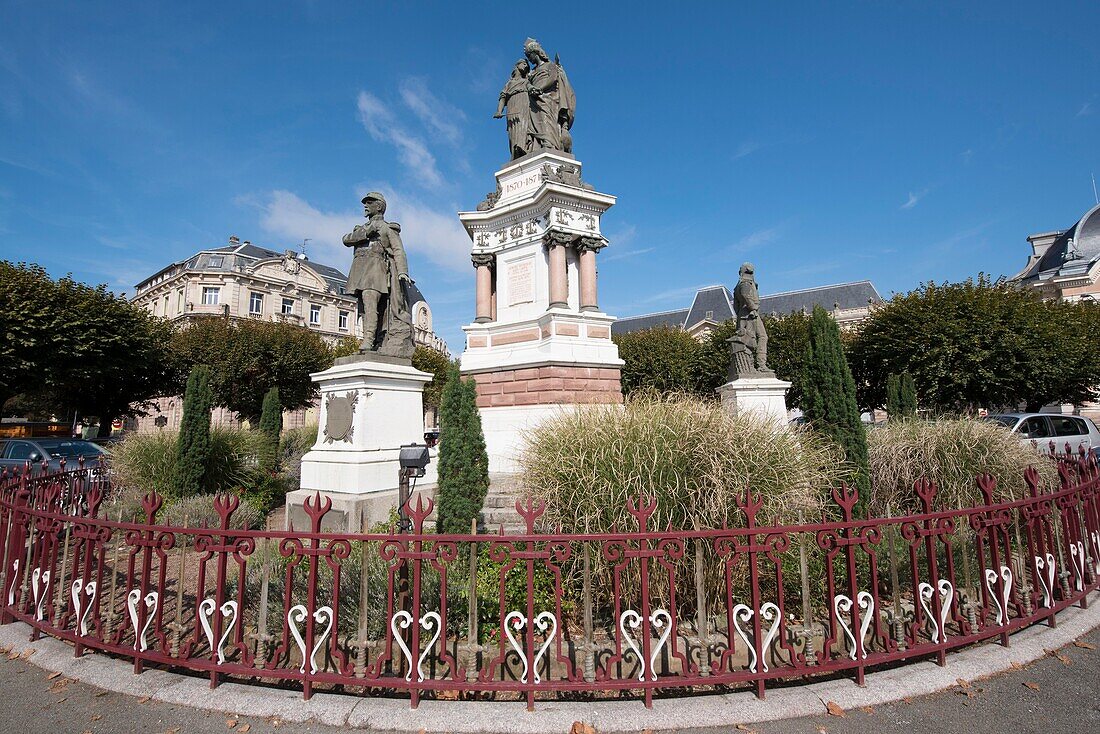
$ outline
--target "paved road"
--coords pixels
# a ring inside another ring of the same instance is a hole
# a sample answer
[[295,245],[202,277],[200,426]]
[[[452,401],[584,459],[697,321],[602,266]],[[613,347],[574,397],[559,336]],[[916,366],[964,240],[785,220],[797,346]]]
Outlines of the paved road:
[[[1021,734],[1058,732],[1087,734],[1100,729],[1100,628],[1078,641],[1085,646],[1071,645],[1026,667],[939,694],[865,710],[845,712],[843,718],[829,715],[731,728],[729,734],[816,734],[820,733],[871,734],[939,732],[946,734]],[[275,719],[238,718],[108,692],[62,677],[51,678],[47,672],[23,660],[0,658],[0,730],[17,734],[47,734],[133,732],[193,734],[203,732],[234,732],[242,734],[313,732],[327,734],[342,731],[324,725],[283,723]]]

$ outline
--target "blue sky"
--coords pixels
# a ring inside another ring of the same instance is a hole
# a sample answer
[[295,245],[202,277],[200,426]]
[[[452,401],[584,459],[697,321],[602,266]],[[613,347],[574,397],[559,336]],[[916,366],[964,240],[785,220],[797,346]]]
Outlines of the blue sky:
[[268,3],[0,1],[0,258],[37,261],[52,271],[124,290],[169,262],[237,236],[278,250],[308,239],[311,258],[347,269],[347,255],[337,238],[360,218],[359,196],[371,187],[390,194],[390,218],[401,222],[414,276],[433,306],[437,328],[457,354],[463,348],[460,326],[473,318],[473,276],[466,237],[453,213],[474,207],[494,186],[492,174],[507,157],[503,122],[491,118],[499,91],[529,34],[560,56],[578,95],[575,150],[595,188],[620,197],[603,221],[612,245],[601,254],[601,306],[619,316],[686,307],[696,287],[735,281],[739,262],[752,258],[764,293],[870,278],[884,295],[927,281],[1015,273],[1026,261],[1028,234],[1071,226],[1094,202],[1090,175],[1100,170],[1100,3],[828,3],[666,3]]

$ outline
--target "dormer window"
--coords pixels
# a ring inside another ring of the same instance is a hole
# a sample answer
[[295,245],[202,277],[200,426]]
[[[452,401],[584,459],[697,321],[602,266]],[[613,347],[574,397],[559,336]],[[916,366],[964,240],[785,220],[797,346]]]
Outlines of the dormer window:
[[219,268],[223,267],[224,257],[219,255],[209,257],[209,267],[214,268]]
[[711,320],[711,322],[714,318],[714,312],[715,311],[711,310],[710,311],[706,311],[705,316],[705,320]]

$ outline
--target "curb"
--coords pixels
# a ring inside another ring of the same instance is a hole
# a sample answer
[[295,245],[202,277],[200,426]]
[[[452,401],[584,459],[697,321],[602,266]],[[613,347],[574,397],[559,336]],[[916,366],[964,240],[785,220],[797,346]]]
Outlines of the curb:
[[404,698],[369,698],[318,692],[307,702],[298,691],[227,682],[211,690],[206,679],[151,669],[134,676],[127,662],[93,653],[74,659],[71,646],[50,636],[28,643],[31,627],[19,622],[0,627],[0,645],[34,651],[28,660],[37,666],[113,692],[211,711],[254,717],[276,717],[289,722],[315,722],[376,732],[451,732],[457,734],[537,734],[569,731],[575,721],[586,722],[602,734],[634,732],[687,732],[726,731],[739,724],[824,714],[827,701],[846,709],[874,706],[941,691],[956,686],[959,679],[972,680],[987,677],[1031,662],[1067,644],[1100,625],[1100,603],[1085,609],[1071,607],[1061,612],[1055,629],[1038,624],[1012,635],[1009,649],[992,641],[949,654],[945,668],[926,660],[868,674],[863,688],[850,679],[836,679],[769,690],[765,701],[748,692],[659,699],[647,710],[640,701],[539,701],[534,712],[527,712],[521,702],[423,701],[415,711]]

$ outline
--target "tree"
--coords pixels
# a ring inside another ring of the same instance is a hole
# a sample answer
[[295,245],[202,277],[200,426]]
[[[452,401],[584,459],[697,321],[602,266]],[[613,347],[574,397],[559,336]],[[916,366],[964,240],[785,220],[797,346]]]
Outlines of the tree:
[[439,408],[444,387],[447,382],[449,374],[453,361],[437,350],[418,345],[415,349],[412,359],[412,366],[418,370],[433,374],[433,379],[425,387],[423,393],[423,400],[425,408]]
[[865,505],[869,495],[869,463],[866,435],[857,405],[855,384],[842,348],[839,327],[831,316],[821,306],[816,306],[810,319],[807,348],[802,377],[802,408],[808,423],[817,431],[829,437],[839,445],[853,470],[853,482],[860,491],[861,505]]
[[714,397],[716,389],[729,381],[729,371],[731,360],[731,348],[728,340],[737,334],[737,319],[730,319],[716,326],[699,345],[693,364],[695,389],[700,395]]
[[621,371],[622,390],[625,394],[641,389],[649,389],[661,392],[691,392],[696,386],[697,361],[700,351],[700,345],[694,338],[679,328],[660,326],[615,336],[614,340],[625,363]]
[[798,311],[781,317],[764,316],[764,322],[768,335],[768,362],[778,378],[792,383],[786,397],[788,407],[803,408],[803,400],[802,385],[804,381],[804,369],[809,339],[810,315]]
[[174,347],[184,364],[208,364],[211,369],[211,382],[215,404],[231,410],[257,427],[261,414],[264,397],[271,388],[278,387],[280,400],[284,409],[295,410],[310,405],[319,393],[309,375],[332,366],[332,351],[318,334],[294,324],[256,321],[231,322],[225,319],[213,317],[195,320],[190,327],[180,330],[174,341]]
[[441,436],[440,434],[437,528],[440,533],[466,533],[482,508],[489,487],[488,460],[480,417],[476,404],[476,386],[472,380],[468,381],[462,379],[457,365],[452,365],[442,395],[440,410]]
[[265,394],[259,426],[261,441],[258,453],[259,470],[268,473],[274,473],[278,468],[279,446],[282,427],[282,407],[279,396],[279,387],[273,387]]
[[183,411],[177,443],[177,456],[174,474],[173,489],[177,497],[188,497],[204,493],[205,479],[211,444],[211,412],[213,396],[210,384],[210,369],[204,365],[197,365],[192,369],[188,379],[184,398]]
[[891,419],[901,419],[915,417],[917,410],[917,403],[914,380],[906,371],[900,375],[889,374],[887,381],[886,394],[887,411]]
[[73,410],[100,418],[100,435],[108,435],[113,419],[141,412],[154,397],[179,391],[181,374],[172,352],[164,347],[171,341],[172,325],[108,291],[104,285],[92,287],[66,276],[54,282],[40,266],[0,262],[0,405],[18,393],[24,393],[23,403],[39,409],[69,415]]
[[1031,410],[1053,402],[1081,403],[1095,398],[1100,380],[1100,342],[1094,337],[1100,330],[1100,304],[1084,302],[1066,303],[1042,301],[1035,292],[982,275],[960,283],[927,283],[908,293],[898,295],[874,311],[861,325],[851,345],[850,356],[859,385],[861,405],[870,408],[884,405],[887,375],[908,372],[919,387],[920,404],[936,410],[970,412],[978,408],[1015,407],[1023,403]]

